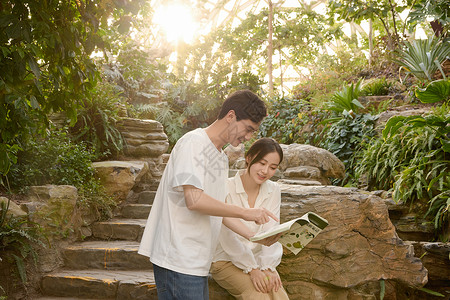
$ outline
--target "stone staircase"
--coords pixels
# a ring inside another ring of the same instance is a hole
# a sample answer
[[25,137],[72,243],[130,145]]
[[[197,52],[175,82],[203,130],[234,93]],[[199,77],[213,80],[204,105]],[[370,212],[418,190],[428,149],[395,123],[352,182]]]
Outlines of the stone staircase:
[[157,299],[156,288],[151,264],[147,257],[142,256],[137,253],[139,244],[154,197],[156,189],[144,192],[145,197],[139,197],[136,203],[128,203],[122,206],[115,218],[108,221],[95,223],[92,227],[93,239],[67,246],[62,252],[65,267],[43,277],[41,284],[42,296],[39,300],[66,299],[116,299],[120,300],[135,299]]

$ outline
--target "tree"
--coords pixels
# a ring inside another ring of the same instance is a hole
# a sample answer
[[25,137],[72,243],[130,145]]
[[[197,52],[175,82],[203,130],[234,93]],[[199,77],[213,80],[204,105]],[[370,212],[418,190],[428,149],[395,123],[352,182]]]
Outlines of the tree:
[[16,157],[22,139],[46,127],[49,122],[48,116],[51,112],[64,111],[74,124],[76,120],[76,112],[85,97],[90,97],[90,92],[99,78],[99,72],[90,56],[94,50],[105,49],[111,41],[105,34],[107,29],[114,29],[125,34],[132,24],[132,15],[136,15],[144,4],[144,0],[128,1],[103,0],[99,1],[87,0],[59,1],[37,0],[8,0],[0,2],[0,158],[0,174],[6,174]]
[[[269,34],[268,24],[269,20],[269,10],[265,9],[257,14],[250,13],[237,27],[228,26],[215,30],[196,44],[191,46],[181,47],[184,52],[179,55],[177,63],[182,64],[177,70],[184,70],[184,75],[187,79],[191,79],[209,86],[213,85],[224,86],[228,84],[236,77],[241,77],[248,88],[255,88],[268,73],[268,63],[267,38]],[[317,69],[317,59],[322,53],[326,53],[326,44],[342,36],[342,32],[339,24],[330,25],[326,17],[314,11],[310,6],[303,5],[297,8],[287,8],[277,7],[273,13],[273,53],[281,58],[272,64],[274,69],[290,65],[300,73],[302,68]],[[274,78],[274,86],[281,81]]]
[[432,20],[430,24],[437,37],[442,36],[447,36],[450,28],[450,0],[417,0],[413,6],[412,10],[409,16],[408,22],[411,31],[417,24],[425,22],[429,17]]
[[354,22],[358,24],[363,20],[370,20],[375,21],[379,20],[382,24],[386,34],[388,42],[387,44],[389,50],[395,50],[400,38],[398,31],[400,24],[399,14],[411,5],[411,0],[402,1],[386,0],[331,0],[328,5],[329,13],[332,18],[336,16],[340,19],[349,22]]

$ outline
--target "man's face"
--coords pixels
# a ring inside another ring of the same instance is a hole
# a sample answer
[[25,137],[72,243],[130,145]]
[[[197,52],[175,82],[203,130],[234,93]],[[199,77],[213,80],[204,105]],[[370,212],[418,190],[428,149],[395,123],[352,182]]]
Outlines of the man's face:
[[228,143],[235,147],[244,142],[250,140],[259,127],[261,122],[260,123],[256,123],[248,119],[238,121],[235,119],[233,123],[231,123],[228,129]]

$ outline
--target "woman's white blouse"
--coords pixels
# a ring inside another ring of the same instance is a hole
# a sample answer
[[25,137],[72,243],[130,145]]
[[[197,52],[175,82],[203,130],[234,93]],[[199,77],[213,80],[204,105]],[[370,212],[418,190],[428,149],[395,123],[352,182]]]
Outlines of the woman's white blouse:
[[[260,244],[251,242],[222,225],[219,241],[213,261],[231,261],[233,264],[247,273],[253,269],[270,270],[274,271],[276,267],[280,263],[283,251],[280,243],[276,243],[268,247]],[[256,208],[264,207],[270,211],[279,218],[280,214],[281,191],[277,183],[267,180],[262,184],[254,206]],[[248,197],[245,191],[240,177],[244,171],[239,171],[234,178],[228,178],[228,194],[225,202],[247,208],[249,208]],[[241,220],[249,229],[256,233],[265,231],[279,223],[271,219],[269,222],[263,225],[258,225],[254,222]]]

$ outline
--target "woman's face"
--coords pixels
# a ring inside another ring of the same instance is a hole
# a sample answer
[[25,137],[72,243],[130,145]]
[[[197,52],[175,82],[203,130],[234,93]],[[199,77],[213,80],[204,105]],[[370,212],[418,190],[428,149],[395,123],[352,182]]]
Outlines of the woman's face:
[[[272,177],[275,173],[278,166],[280,162],[280,155],[276,152],[270,152],[263,157],[260,161],[256,162],[250,167],[248,171],[249,175],[257,184],[261,184]],[[253,160],[247,156],[247,165]]]

